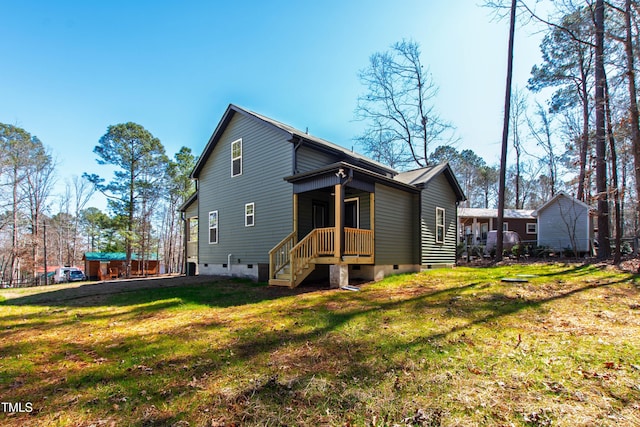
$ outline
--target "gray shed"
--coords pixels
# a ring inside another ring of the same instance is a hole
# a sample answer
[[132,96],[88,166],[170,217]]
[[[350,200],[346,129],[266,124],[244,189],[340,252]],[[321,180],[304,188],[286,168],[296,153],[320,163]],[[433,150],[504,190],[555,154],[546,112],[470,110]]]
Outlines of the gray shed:
[[564,192],[560,192],[534,212],[538,223],[538,245],[548,247],[555,251],[573,250],[579,254],[586,254],[591,251],[593,239],[593,224],[590,207],[585,203],[571,196]]

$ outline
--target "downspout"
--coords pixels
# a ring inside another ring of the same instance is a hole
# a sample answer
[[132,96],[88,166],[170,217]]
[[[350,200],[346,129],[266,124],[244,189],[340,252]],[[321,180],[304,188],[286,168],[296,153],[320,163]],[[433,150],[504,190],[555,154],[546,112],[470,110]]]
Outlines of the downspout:
[[353,168],[352,170],[350,167],[348,176],[347,178],[343,184],[345,186],[350,183],[353,179],[353,173],[354,175]]
[[231,272],[231,262],[232,254],[228,254],[227,259],[227,269],[230,274]]

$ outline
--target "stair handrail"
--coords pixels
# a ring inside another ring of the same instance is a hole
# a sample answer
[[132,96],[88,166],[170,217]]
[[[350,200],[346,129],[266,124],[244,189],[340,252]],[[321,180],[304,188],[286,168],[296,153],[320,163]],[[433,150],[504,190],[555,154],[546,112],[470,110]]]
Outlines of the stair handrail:
[[292,283],[296,282],[297,275],[301,273],[308,265],[311,260],[321,255],[325,255],[333,253],[333,246],[334,242],[333,235],[335,228],[329,227],[327,228],[318,228],[314,229],[295,245],[290,251],[289,259],[291,266],[291,279]]
[[269,264],[270,268],[269,273],[271,279],[275,278],[279,271],[283,269],[290,261],[290,254],[291,250],[296,244],[296,240],[297,232],[294,230],[269,251]]

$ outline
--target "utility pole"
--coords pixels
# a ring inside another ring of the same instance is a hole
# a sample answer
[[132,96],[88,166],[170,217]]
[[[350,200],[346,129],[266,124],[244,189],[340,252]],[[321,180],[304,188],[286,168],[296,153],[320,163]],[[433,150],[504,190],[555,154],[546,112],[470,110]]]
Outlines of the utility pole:
[[502,142],[499,183],[498,206],[498,212],[496,236],[496,256],[495,261],[498,262],[502,260],[503,244],[503,230],[504,216],[505,194],[506,168],[506,163],[508,140],[511,97],[512,78],[513,74],[513,61],[514,41],[517,0],[512,0],[510,19],[510,26],[508,52],[507,71],[504,110]]

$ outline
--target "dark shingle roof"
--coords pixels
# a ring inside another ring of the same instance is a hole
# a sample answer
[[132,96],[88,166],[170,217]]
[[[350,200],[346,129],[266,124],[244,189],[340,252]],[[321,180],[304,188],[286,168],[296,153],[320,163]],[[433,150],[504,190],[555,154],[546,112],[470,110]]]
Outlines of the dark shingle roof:
[[399,173],[394,179],[401,182],[418,187],[426,187],[433,179],[443,173],[456,194],[458,202],[459,201],[467,200],[451,168],[448,163],[443,163],[434,166],[430,166],[410,171]]
[[196,178],[216,145],[218,140],[234,114],[238,113],[255,120],[258,120],[271,126],[282,132],[284,137],[290,141],[301,140],[311,144],[319,148],[344,155],[349,163],[358,164],[364,164],[376,169],[385,174],[396,175],[397,171],[381,163],[355,152],[333,143],[299,130],[291,126],[252,111],[230,103],[221,120],[209,140],[191,175],[194,178]]

